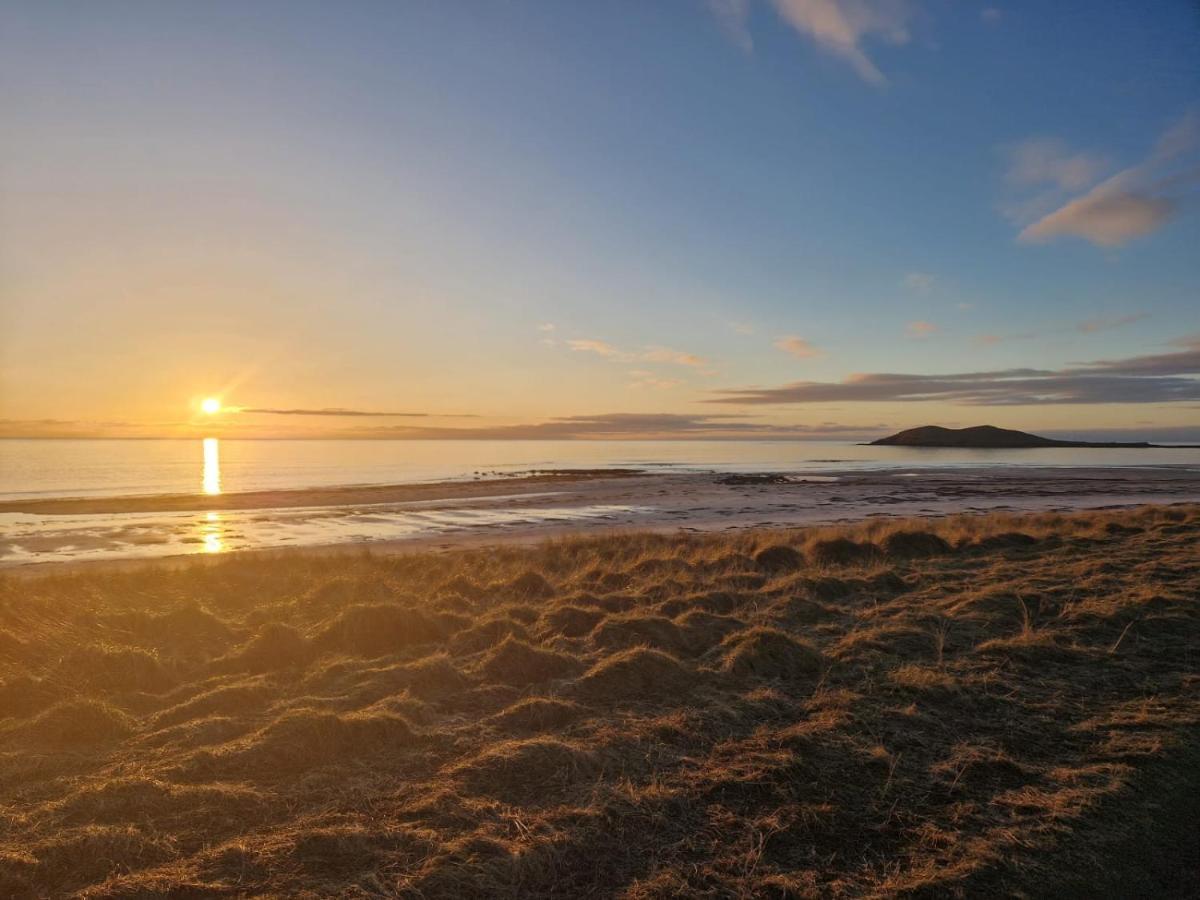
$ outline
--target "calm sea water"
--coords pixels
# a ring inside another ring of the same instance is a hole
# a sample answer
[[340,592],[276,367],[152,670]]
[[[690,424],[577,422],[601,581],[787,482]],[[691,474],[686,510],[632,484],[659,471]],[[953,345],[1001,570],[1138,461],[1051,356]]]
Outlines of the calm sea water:
[[847,441],[455,441],[207,440],[0,440],[0,498],[208,493],[363,484],[383,484],[471,478],[481,474],[522,472],[530,469],[630,467],[678,471],[827,472],[881,468],[913,468],[959,466],[1200,466],[1200,449],[1103,449],[951,450],[861,446]]

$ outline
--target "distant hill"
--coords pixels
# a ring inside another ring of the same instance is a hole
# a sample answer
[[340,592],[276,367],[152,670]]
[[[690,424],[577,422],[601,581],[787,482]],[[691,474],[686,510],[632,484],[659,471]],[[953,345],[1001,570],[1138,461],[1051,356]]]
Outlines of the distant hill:
[[924,426],[905,430],[893,435],[870,442],[871,445],[960,448],[1034,448],[1057,447],[1130,448],[1149,448],[1160,446],[1146,442],[1095,442],[1055,440],[1015,430],[986,425],[957,429],[935,426]]

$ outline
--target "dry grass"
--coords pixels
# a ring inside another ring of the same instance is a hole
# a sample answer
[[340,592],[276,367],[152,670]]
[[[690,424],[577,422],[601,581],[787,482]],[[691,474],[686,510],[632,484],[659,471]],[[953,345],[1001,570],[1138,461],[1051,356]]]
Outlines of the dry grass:
[[406,896],[419,897],[1196,896],[1200,885],[1200,509],[1183,506],[1075,515],[965,517],[728,536],[626,535],[442,554],[255,557],[0,579],[0,896]]

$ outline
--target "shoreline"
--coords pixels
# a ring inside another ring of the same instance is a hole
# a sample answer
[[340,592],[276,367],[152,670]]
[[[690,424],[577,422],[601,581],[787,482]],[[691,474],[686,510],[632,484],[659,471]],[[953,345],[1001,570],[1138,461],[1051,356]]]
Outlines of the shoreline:
[[0,500],[0,513],[23,513],[52,515],[154,512],[226,511],[260,509],[279,509],[406,502],[492,496],[500,485],[521,493],[523,488],[593,480],[637,477],[646,473],[632,469],[564,469],[559,470],[468,480],[332,486],[206,494],[119,495],[108,497],[45,497],[22,500]]
[[[27,573],[137,563],[153,560],[186,562],[248,554],[390,554],[530,544],[572,536],[638,532],[662,534],[739,533],[775,528],[795,528],[903,518],[939,518],[961,514],[1064,512],[1200,503],[1200,472],[1162,469],[1131,471],[1127,468],[1009,470],[996,468],[842,473],[836,479],[684,473],[536,475],[524,478],[362,489],[256,493],[215,498],[227,504],[219,509],[177,509],[178,497],[162,514],[113,505],[124,512],[9,515],[10,526],[0,544],[0,571]],[[268,496],[284,505],[265,506]]]

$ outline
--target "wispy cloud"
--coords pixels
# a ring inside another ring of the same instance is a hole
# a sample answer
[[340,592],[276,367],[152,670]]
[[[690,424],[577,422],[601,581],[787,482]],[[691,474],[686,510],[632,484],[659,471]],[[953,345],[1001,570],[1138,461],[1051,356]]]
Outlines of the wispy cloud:
[[904,277],[903,284],[910,289],[919,293],[928,293],[932,288],[937,280],[935,275],[926,272],[915,271],[907,273]]
[[[1080,237],[1102,247],[1116,247],[1159,230],[1177,214],[1182,197],[1200,185],[1200,115],[1192,110],[1163,133],[1146,160],[1120,171],[1081,194],[1039,214],[1019,231],[1018,240],[1025,243],[1044,243],[1063,237]],[[1062,191],[1077,191],[1091,182],[1098,173],[1096,160],[1083,156],[1051,156],[1036,165],[1019,166],[1013,171],[1033,177],[1038,171],[1056,188]],[[1045,196],[1032,198],[1013,208],[1017,216],[1034,211],[1045,201]]]
[[634,370],[629,373],[632,379],[628,387],[634,389],[669,390],[680,386],[685,383],[681,379],[664,378],[651,371],[641,370]]
[[388,437],[414,439],[552,439],[561,440],[584,439],[777,439],[786,438],[871,436],[887,428],[886,423],[853,426],[827,422],[813,425],[756,422],[743,415],[704,415],[661,413],[608,413],[553,418],[548,421],[513,425],[451,428],[416,426],[388,426],[359,431],[360,436]]
[[670,364],[692,368],[704,368],[710,365],[710,360],[696,354],[663,346],[649,346],[637,351],[625,351],[603,340],[587,339],[572,339],[565,342],[573,351],[592,353],[615,362],[626,362],[639,361]]
[[1100,316],[1078,323],[1076,328],[1080,333],[1090,334],[1119,328],[1149,318],[1149,313],[1141,312],[1139,313],[1114,316]]
[[554,332],[556,329],[556,325],[553,323],[546,322],[548,323],[542,323],[537,326],[537,330],[545,333]]
[[919,339],[927,338],[937,333],[940,330],[936,324],[926,321],[915,321],[907,323],[906,332],[910,338]]
[[1169,403],[1200,400],[1200,334],[1171,343],[1178,348],[1169,352],[1112,360],[1100,360],[1055,370],[1024,368],[938,375],[876,373],[854,374],[839,382],[797,382],[774,388],[754,388],[717,391],[719,396],[706,402],[725,404],[766,405],[839,402],[920,402],[933,400],[978,406],[1138,403]]
[[709,365],[709,361],[703,357],[690,353],[659,346],[655,346],[646,349],[641,355],[641,359],[650,362],[668,363],[690,367],[701,368]]
[[792,335],[779,338],[773,343],[776,348],[798,359],[810,359],[820,357],[824,355],[823,351],[813,345],[808,340]]
[[985,24],[992,25],[997,25],[1003,20],[1003,11],[995,7],[986,7],[980,11],[980,18]]
[[1068,191],[1079,190],[1094,182],[1112,164],[1102,156],[1086,153],[1072,153],[1060,138],[1033,137],[1014,145],[1010,150],[1010,158],[1006,178],[1009,183],[1019,187],[1042,187],[1049,185]]
[[[887,79],[863,49],[863,44],[870,39],[896,45],[906,44],[910,39],[909,24],[915,13],[913,6],[906,0],[769,0],[776,12],[787,24],[828,52],[848,63],[863,80],[876,85],[886,84]],[[722,28],[738,46],[748,51],[754,47],[747,24],[751,5],[749,0],[709,0],[708,6]]]
[[617,360],[629,360],[630,355],[622,352],[612,345],[602,340],[586,339],[571,339],[566,341],[567,345],[574,351],[592,353],[607,358]]
[[1038,337],[1038,333],[1031,331],[1026,332],[1006,333],[986,333],[978,334],[972,337],[972,343],[982,346],[989,346],[1013,341],[1034,339]]
[[801,33],[811,38],[823,48],[849,63],[859,76],[869,83],[880,85],[885,84],[887,79],[861,48],[864,40],[871,38],[898,45],[907,43],[910,38],[908,24],[913,15],[913,8],[904,0],[771,0],[779,15]]
[[746,52],[752,52],[754,45],[748,26],[748,20],[750,9],[750,0],[708,0],[707,6],[721,28],[733,43]]
[[341,408],[318,408],[314,409],[302,408],[252,408],[240,407],[230,411],[242,413],[296,416],[360,417],[416,417],[421,418],[428,417],[429,413],[417,412],[397,412],[361,410]]
[[1038,339],[1042,337],[1074,333],[1089,335],[1119,328],[1141,321],[1149,317],[1149,313],[1139,313],[1119,315],[1103,315],[1069,325],[1052,327],[1039,331],[1028,331],[1004,333],[989,333],[974,335],[972,342],[979,345],[992,345],[1014,341]]

